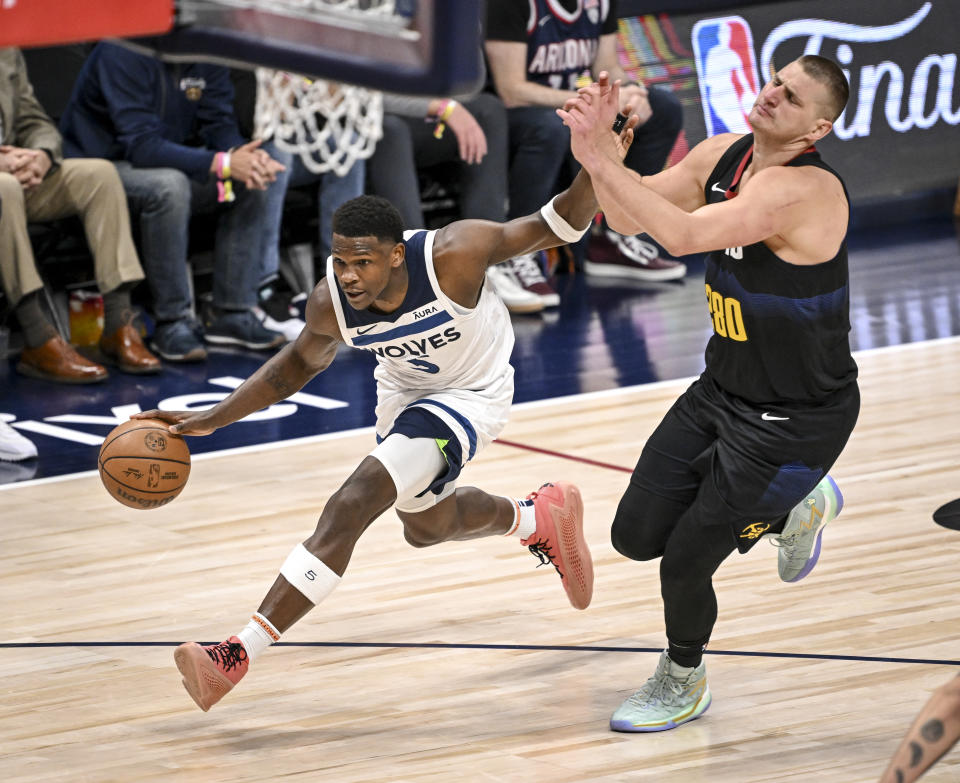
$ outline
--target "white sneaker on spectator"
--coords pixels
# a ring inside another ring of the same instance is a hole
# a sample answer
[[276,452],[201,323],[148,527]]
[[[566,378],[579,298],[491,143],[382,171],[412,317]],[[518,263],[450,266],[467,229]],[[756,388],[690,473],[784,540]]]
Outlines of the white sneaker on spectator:
[[560,299],[559,294],[550,285],[545,277],[541,263],[541,252],[523,254],[505,263],[510,264],[515,278],[521,287],[539,298],[544,307],[554,307],[559,305]]
[[539,296],[523,288],[514,275],[510,261],[488,267],[486,274],[487,282],[504,303],[511,313],[526,314],[539,312],[544,309],[544,305]]
[[6,423],[0,420],[0,459],[10,461],[19,461],[37,457],[38,453],[35,445]]
[[686,266],[682,262],[662,258],[657,246],[634,235],[624,236],[604,227],[600,232],[592,237],[588,248],[589,259],[584,262],[584,271],[589,275],[601,277],[628,278],[645,281],[666,281],[683,278],[686,273]]
[[306,325],[304,321],[299,318],[291,317],[283,321],[279,321],[275,319],[261,308],[255,306],[253,309],[254,316],[258,319],[265,329],[282,334],[287,342],[291,342],[297,339],[302,330]]

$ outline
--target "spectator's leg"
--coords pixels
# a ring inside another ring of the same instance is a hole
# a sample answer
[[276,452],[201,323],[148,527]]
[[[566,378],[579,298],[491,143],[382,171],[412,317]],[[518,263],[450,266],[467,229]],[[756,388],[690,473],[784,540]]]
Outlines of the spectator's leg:
[[212,179],[194,188],[194,202],[198,211],[206,211],[211,207],[219,207],[214,256],[213,302],[214,312],[205,332],[206,342],[217,344],[238,345],[254,350],[264,350],[277,347],[286,341],[285,334],[266,327],[255,315],[254,308],[258,301],[258,282],[261,269],[259,255],[268,203],[268,191],[246,188],[235,183],[236,201],[217,205],[216,188]]
[[[367,161],[363,160],[356,160],[348,171],[341,177],[330,171],[321,175],[318,195],[319,209],[319,239],[320,257],[324,265],[331,250],[333,214],[342,204],[351,199],[363,195]],[[407,228],[418,228],[422,226],[422,218],[419,224],[407,226]]]
[[136,168],[125,162],[114,164],[123,184],[131,210],[139,220],[141,255],[153,301],[154,316],[161,322],[172,322],[187,318],[193,311],[190,285],[187,268],[188,233],[191,208],[191,190],[189,178],[179,170],[167,168]]
[[[508,218],[514,218],[537,212],[555,193],[555,182],[569,150],[569,132],[550,107],[518,107],[507,110],[509,155],[508,188],[509,193]],[[540,253],[528,253],[492,267],[488,270],[487,279],[511,312],[534,312],[559,304],[559,295],[544,277],[544,256]]]
[[649,91],[648,98],[653,114],[648,121],[634,130],[634,141],[629,150],[625,159],[626,166],[644,176],[656,174],[663,169],[682,129],[683,115],[682,106],[679,100],[671,91],[653,87]]
[[267,194],[263,230],[261,236],[259,253],[260,265],[258,280],[258,288],[275,280],[279,273],[279,245],[284,203],[294,166],[294,155],[278,147],[274,142],[270,141],[262,147],[272,158],[286,167],[284,171],[278,172],[276,180],[270,184]]
[[[269,190],[265,191],[246,188],[235,182],[236,201],[219,205],[214,257],[213,304],[220,311],[239,311],[251,309],[257,303],[257,285],[261,270],[259,255],[262,236],[266,222]],[[194,188],[194,197],[197,210],[204,213],[215,205],[215,186],[211,180],[203,185]]]
[[0,202],[3,206],[0,210],[0,270],[4,291],[9,301],[14,305],[27,295],[42,288],[43,284],[37,270],[27,229],[26,204],[22,187],[13,175],[3,172],[0,176]]
[[[27,231],[30,194],[25,193],[15,178],[7,173],[0,173],[0,269],[4,291],[14,308],[24,336],[25,347],[16,368],[20,374],[57,382],[78,383],[90,383],[104,380],[108,374],[105,368],[82,357],[60,336],[42,309],[39,292],[44,287],[37,270]],[[49,177],[32,192],[51,187],[47,184],[53,177]]]
[[373,155],[367,160],[366,169],[369,192],[387,199],[399,210],[406,229],[417,229],[423,227],[424,219],[421,205],[414,147],[410,127],[405,119],[394,115],[385,114],[383,118],[383,137],[377,142]]
[[[589,257],[583,265],[586,272],[595,277],[607,277],[645,281],[662,281],[680,279],[685,276],[686,267],[682,262],[663,257],[665,253],[648,235],[622,236],[610,230],[604,221],[600,234],[591,239]],[[647,122],[635,129],[635,136],[624,162],[626,166],[642,175],[652,175],[662,171],[682,129],[682,105],[672,92],[654,87],[649,90],[648,98],[653,114]]]
[[112,163],[101,159],[67,159],[36,188],[25,195],[29,219],[40,221],[52,220],[78,214],[83,223],[89,247],[94,260],[95,274],[100,291],[106,294],[125,284],[135,283],[145,278],[132,239],[127,201],[123,186]]
[[527,215],[539,210],[554,194],[554,186],[569,149],[569,132],[556,115],[554,109],[547,107],[516,107],[507,110],[509,129],[510,168],[509,173],[509,204],[508,217],[512,218]]
[[465,104],[483,130],[487,141],[487,154],[478,165],[462,164],[460,182],[460,213],[463,218],[485,219],[502,223],[507,216],[508,180],[508,137],[506,108],[498,97],[489,93],[480,93]]

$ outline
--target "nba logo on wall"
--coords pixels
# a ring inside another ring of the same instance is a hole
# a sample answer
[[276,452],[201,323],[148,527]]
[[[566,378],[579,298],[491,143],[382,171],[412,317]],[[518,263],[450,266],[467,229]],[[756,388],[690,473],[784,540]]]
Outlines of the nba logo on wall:
[[750,131],[748,116],[761,85],[755,58],[751,31],[747,21],[737,15],[697,21],[693,29],[692,39],[706,129],[708,137],[723,132],[746,133]]

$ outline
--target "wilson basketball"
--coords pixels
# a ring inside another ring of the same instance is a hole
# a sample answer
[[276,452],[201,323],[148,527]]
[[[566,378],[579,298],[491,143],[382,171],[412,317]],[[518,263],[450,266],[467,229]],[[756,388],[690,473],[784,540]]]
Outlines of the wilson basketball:
[[120,503],[135,509],[147,510],[161,507],[173,500],[184,488],[190,473],[190,454],[184,438],[170,433],[167,424],[155,419],[132,419],[118,426],[106,437],[99,454],[99,475],[106,489]]

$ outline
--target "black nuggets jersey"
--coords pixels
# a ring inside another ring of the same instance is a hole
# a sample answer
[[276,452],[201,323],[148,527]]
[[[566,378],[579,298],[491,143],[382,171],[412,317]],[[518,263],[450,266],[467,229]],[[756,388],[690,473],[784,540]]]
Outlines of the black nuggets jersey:
[[[780,258],[763,243],[715,251],[707,256],[705,281],[708,306],[714,332],[706,349],[706,371],[724,390],[754,403],[811,403],[821,401],[855,381],[858,370],[849,350],[849,281],[847,252],[845,240],[834,259],[812,266],[790,264]],[[723,155],[705,184],[706,203],[716,203],[734,195],[730,189],[738,183],[752,153],[754,137],[750,134],[735,142]],[[817,166],[840,178],[822,159],[813,147],[786,164],[792,166]]]

